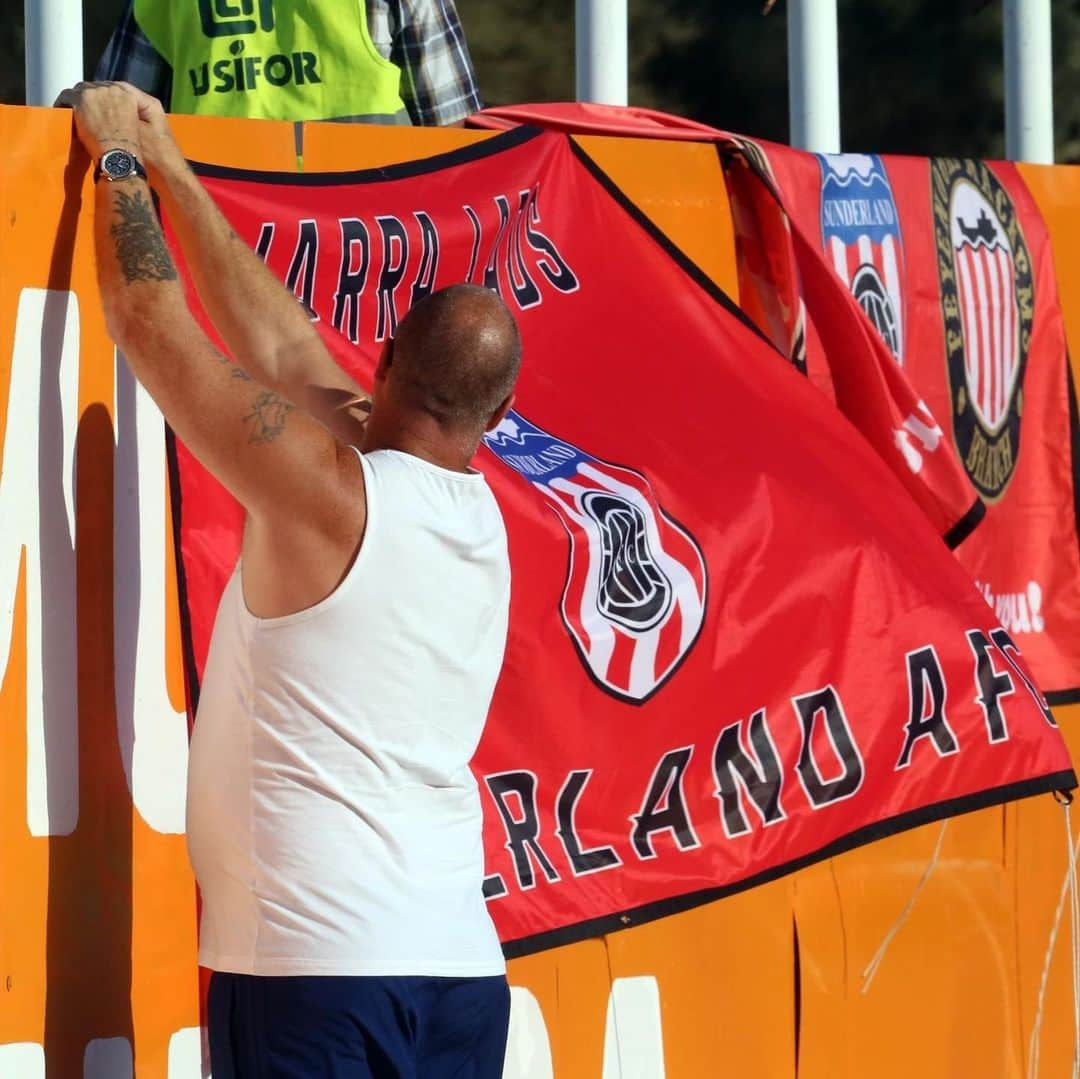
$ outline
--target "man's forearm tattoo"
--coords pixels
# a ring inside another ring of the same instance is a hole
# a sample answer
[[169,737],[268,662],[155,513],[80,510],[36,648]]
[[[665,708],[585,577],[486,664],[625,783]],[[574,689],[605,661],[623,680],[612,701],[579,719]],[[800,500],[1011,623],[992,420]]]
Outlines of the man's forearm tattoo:
[[254,400],[251,413],[243,418],[243,422],[249,425],[249,444],[263,444],[271,442],[283,432],[288,414],[295,410],[295,406],[272,391],[261,391]]
[[110,228],[120,269],[128,285],[137,281],[173,281],[177,279],[177,273],[150,203],[145,194],[139,191],[131,193],[119,191],[114,206],[118,220]]

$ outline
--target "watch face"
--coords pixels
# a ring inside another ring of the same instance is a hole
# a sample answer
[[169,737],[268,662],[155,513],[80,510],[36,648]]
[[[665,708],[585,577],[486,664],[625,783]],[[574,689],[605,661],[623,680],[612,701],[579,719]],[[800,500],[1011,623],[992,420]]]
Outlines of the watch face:
[[102,172],[110,179],[120,179],[132,175],[135,170],[135,161],[132,155],[123,149],[115,149],[107,152],[102,158],[100,163]]

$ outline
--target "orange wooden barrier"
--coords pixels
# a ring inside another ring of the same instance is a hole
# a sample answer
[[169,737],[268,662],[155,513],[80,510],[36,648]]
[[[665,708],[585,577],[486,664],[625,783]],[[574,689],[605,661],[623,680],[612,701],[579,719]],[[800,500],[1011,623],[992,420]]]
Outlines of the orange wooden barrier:
[[[195,959],[195,903],[176,795],[182,775],[182,668],[159,425],[116,363],[97,302],[89,215],[92,187],[85,157],[71,146],[69,113],[0,107],[0,136],[9,159],[0,197],[3,275],[0,285],[0,690],[0,1079],[50,1077],[189,1079],[202,1074]],[[793,1077],[1024,1077],[1047,936],[1065,871],[1062,812],[1045,799],[957,818],[947,823],[936,869],[865,994],[862,972],[926,869],[942,826],[934,825],[875,844],[765,887],[675,917],[512,962],[514,1013],[507,1076],[522,1079]],[[705,145],[582,138],[587,151],[664,231],[732,295],[736,291],[730,217],[714,152]],[[457,131],[312,126],[305,131],[304,166],[309,171],[363,167],[428,156],[488,135]],[[1080,353],[1080,168],[1023,170],[1051,228],[1074,360]],[[296,168],[292,126],[177,118],[178,136],[192,159],[286,171]],[[1051,969],[1042,1035],[1042,1075],[1062,1075],[1073,1052],[1067,919]],[[1058,713],[1076,756],[1080,705]]]

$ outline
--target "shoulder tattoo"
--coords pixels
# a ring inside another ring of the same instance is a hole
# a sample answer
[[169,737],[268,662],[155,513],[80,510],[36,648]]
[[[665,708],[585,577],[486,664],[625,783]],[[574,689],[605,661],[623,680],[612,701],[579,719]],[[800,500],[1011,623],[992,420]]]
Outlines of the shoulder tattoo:
[[284,430],[287,417],[296,407],[273,391],[260,391],[252,402],[252,412],[243,418],[243,422],[249,425],[249,444],[266,444],[277,438]]

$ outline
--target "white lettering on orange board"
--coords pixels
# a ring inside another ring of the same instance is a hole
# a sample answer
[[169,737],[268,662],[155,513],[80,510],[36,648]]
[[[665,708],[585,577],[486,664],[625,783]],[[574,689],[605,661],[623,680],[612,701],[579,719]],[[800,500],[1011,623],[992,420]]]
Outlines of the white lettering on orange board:
[[208,1054],[208,1047],[206,1043],[206,1027],[188,1027],[175,1032],[169,1040],[167,1079],[201,1079],[210,1077]]
[[19,1043],[0,1044],[0,1079],[45,1079],[45,1058],[43,1045],[37,1043],[23,1042]]
[[77,297],[69,291],[25,289],[19,295],[7,400],[7,423],[0,470],[0,677],[7,678],[21,565],[25,552],[27,669],[26,676],[27,777],[26,796],[28,828],[32,836],[69,835],[76,829],[79,812],[76,585],[74,541],[75,515],[75,446],[78,423],[79,317]]
[[[654,976],[615,978],[612,983],[607,1006],[603,1060],[601,1079],[666,1079],[659,988]],[[548,1031],[539,1002],[528,989],[512,985],[509,1032],[503,1074],[504,1079],[553,1079],[554,1072]]]
[[[85,1047],[83,1059],[83,1079],[130,1079],[133,1073],[133,1052],[131,1043],[125,1036],[91,1040]],[[205,1040],[205,1028],[192,1027],[179,1030],[171,1036],[168,1049],[167,1079],[210,1079],[208,1068],[204,1066],[203,1044]],[[46,1079],[46,1060],[43,1046],[39,1043],[24,1042],[20,1043],[0,1044],[0,1079]]]
[[602,1079],[665,1079],[665,1070],[659,990],[656,978],[651,976],[615,978],[612,984],[607,1011]]
[[541,1008],[535,996],[527,988],[512,986],[510,990],[511,1001],[509,1030],[502,1079],[553,1079],[553,1068],[549,1037]]
[[185,831],[185,789],[188,753],[187,714],[174,708],[168,696],[166,673],[166,592],[167,494],[164,426],[162,416],[146,390],[137,383],[120,353],[116,353],[115,380],[116,447],[114,461],[114,634],[116,711],[119,743],[125,774],[134,805],[145,822],[158,832],[179,834]]

